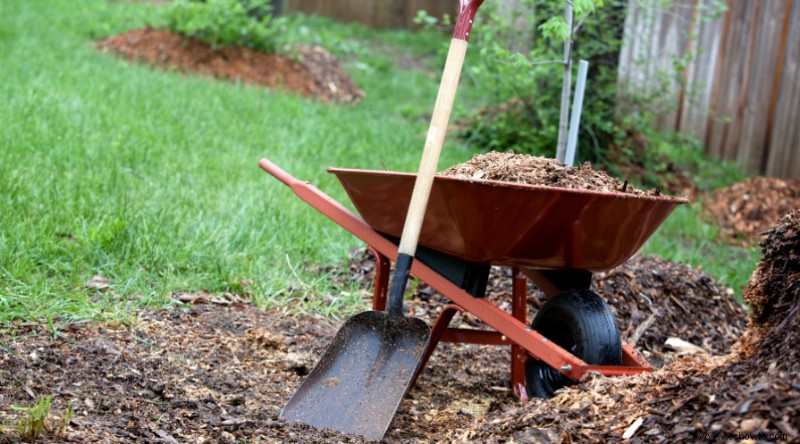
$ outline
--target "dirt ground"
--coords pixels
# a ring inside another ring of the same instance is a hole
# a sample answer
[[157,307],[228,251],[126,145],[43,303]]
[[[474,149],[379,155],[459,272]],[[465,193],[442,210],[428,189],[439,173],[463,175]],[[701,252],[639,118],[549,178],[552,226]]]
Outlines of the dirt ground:
[[100,50],[117,54],[129,60],[143,63],[162,69],[202,75],[237,82],[256,84],[272,88],[281,88],[330,103],[355,103],[364,97],[364,92],[358,88],[333,55],[321,47],[309,45],[295,45],[292,49],[295,55],[294,59],[281,54],[265,53],[241,47],[227,47],[215,50],[208,44],[197,39],[184,37],[167,30],[144,28],[130,31],[98,41],[96,45]]
[[[263,312],[246,303],[232,303],[221,295],[211,302],[142,314],[136,326],[73,325],[54,334],[41,324],[18,324],[0,337],[0,380],[8,382],[0,386],[0,423],[13,424],[21,415],[11,405],[31,406],[38,396],[53,396],[53,425],[69,403],[76,412],[63,438],[46,432],[39,442],[359,442],[357,438],[279,421],[279,410],[311,369],[338,327],[326,318],[284,316],[277,312]],[[490,441],[561,442],[568,438],[559,429],[573,423],[585,405],[564,405],[566,397],[584,398],[592,386],[580,385],[554,400],[520,403],[508,387],[508,351],[494,347],[441,344],[415,387],[402,403],[384,442]],[[605,293],[614,310],[622,332],[655,366],[674,361],[681,353],[663,345],[668,337],[680,337],[704,350],[692,357],[693,367],[709,367],[727,353],[744,328],[745,313],[713,279],[689,267],[652,257],[636,256],[621,268],[596,276],[592,287]],[[445,300],[430,289],[421,285],[407,308],[430,324]],[[488,297],[500,306],[509,302],[510,278],[506,270],[493,268]],[[364,251],[358,251],[347,270],[339,270],[339,279],[370,279],[374,263]],[[532,289],[528,300],[531,317],[545,296]],[[453,325],[470,328],[481,324],[469,315],[455,318]],[[621,438],[617,425],[595,436],[596,440]],[[547,425],[531,420],[531,430],[522,419],[532,414],[545,415]],[[603,384],[627,384],[629,389],[644,377],[637,377],[630,382],[602,379]],[[532,441],[530,435],[540,428],[547,441]],[[4,439],[14,441],[14,432],[7,432]],[[210,298],[197,297],[194,302],[210,302]],[[659,319],[648,323],[648,313]],[[178,293],[175,298],[193,299]]]
[[[684,265],[638,254],[620,268],[595,276],[591,287],[605,296],[612,307],[624,338],[635,345],[658,369],[652,373],[622,378],[598,378],[560,391],[554,399],[520,402],[508,387],[508,352],[494,347],[441,344],[414,389],[404,398],[384,442],[614,442],[630,438],[631,442],[703,442],[723,439],[756,442],[796,442],[800,435],[800,209],[782,218],[762,242],[764,257],[744,293],[753,308],[749,317],[710,276]],[[278,312],[262,312],[230,295],[175,294],[175,298],[196,302],[167,311],[142,313],[135,326],[105,325],[73,325],[54,332],[44,325],[19,322],[0,335],[0,424],[17,424],[22,414],[11,406],[30,406],[39,396],[53,396],[52,430],[68,404],[76,411],[63,436],[47,430],[38,442],[361,442],[361,438],[308,428],[278,420],[279,411],[329,343],[338,326],[324,318],[290,317]],[[445,301],[428,287],[417,287],[406,309],[430,323]],[[346,268],[328,267],[338,279],[368,282],[374,270],[373,260],[361,249]],[[506,269],[493,268],[486,298],[503,307],[509,305],[510,277]],[[533,315],[543,299],[541,292],[529,291],[529,315]],[[454,319],[454,326],[473,327],[481,323],[467,315]],[[667,347],[665,338],[680,338],[694,346]],[[7,429],[0,441],[14,442],[19,435]]]

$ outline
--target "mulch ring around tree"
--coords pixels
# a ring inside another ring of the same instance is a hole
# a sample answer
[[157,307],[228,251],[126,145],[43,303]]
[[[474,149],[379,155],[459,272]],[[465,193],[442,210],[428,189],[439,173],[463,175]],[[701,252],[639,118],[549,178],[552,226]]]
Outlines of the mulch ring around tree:
[[760,240],[762,233],[770,228],[783,216],[793,209],[800,208],[800,181],[793,179],[785,179],[762,177],[756,177],[741,181],[730,186],[716,190],[703,202],[705,216],[719,226],[722,235],[726,237],[730,242],[742,245],[756,244]]
[[[278,312],[264,312],[228,296],[191,298],[177,293],[179,299],[196,302],[173,310],[141,313],[137,325],[73,325],[54,333],[42,325],[18,323],[0,337],[0,391],[0,424],[14,424],[22,415],[10,406],[31,406],[38,396],[52,395],[52,429],[69,402],[76,412],[62,438],[46,431],[39,442],[362,442],[359,438],[285,422],[277,418],[280,410],[315,364],[338,328],[338,322],[311,316],[290,317]],[[414,389],[403,400],[384,442],[507,442],[618,441],[637,416],[645,419],[636,437],[652,437],[655,424],[662,419],[674,422],[676,427],[659,429],[667,441],[688,436],[686,430],[712,431],[715,426],[731,433],[741,429],[741,420],[752,417],[774,393],[791,395],[784,385],[751,395],[749,414],[739,414],[742,404],[724,414],[733,421],[715,421],[727,401],[708,404],[706,398],[684,397],[686,387],[698,388],[698,379],[734,358],[724,358],[744,329],[745,313],[713,279],[692,267],[638,254],[620,268],[596,275],[591,287],[605,296],[614,311],[623,336],[657,366],[666,365],[653,374],[624,378],[601,378],[565,389],[555,399],[518,402],[508,384],[510,359],[506,350],[497,347],[440,344]],[[420,284],[406,310],[431,324],[446,301],[440,295]],[[360,249],[347,268],[325,267],[333,279],[370,281],[375,262]],[[493,268],[486,297],[503,307],[510,305],[510,276],[505,269]],[[775,384],[795,360],[773,366],[760,361],[743,368],[740,379],[759,374],[763,383]],[[529,296],[529,315],[532,319],[545,297],[532,287]],[[458,315],[452,326],[480,327],[481,323],[470,315]],[[675,350],[664,344],[671,337],[694,344],[695,348]],[[775,431],[772,421],[747,424],[747,427]],[[719,394],[745,389],[714,384]],[[0,440],[15,441],[15,432],[7,431]],[[788,414],[776,403],[773,412]],[[781,353],[781,342],[774,353]]]
[[235,82],[261,85],[269,88],[279,88],[294,92],[329,103],[356,103],[364,97],[364,92],[356,86],[350,77],[340,65],[337,58],[321,47],[310,45],[296,45],[291,48],[296,54],[297,61],[283,54],[259,52],[248,48],[230,46],[214,50],[210,44],[194,38],[185,37],[163,29],[142,28],[130,31],[98,41],[96,45],[99,50],[116,54],[128,60],[147,64],[162,69],[203,75]]

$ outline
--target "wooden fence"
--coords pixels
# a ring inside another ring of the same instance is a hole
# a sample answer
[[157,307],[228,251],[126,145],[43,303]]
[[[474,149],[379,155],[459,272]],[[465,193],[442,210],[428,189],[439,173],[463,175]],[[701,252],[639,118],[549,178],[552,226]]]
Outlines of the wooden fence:
[[625,41],[620,55],[619,84],[621,92],[663,88],[664,107],[659,109],[657,123],[659,127],[693,135],[703,142],[709,153],[723,160],[738,161],[751,172],[780,177],[800,177],[800,0],[727,0],[727,12],[716,17],[708,13],[713,0],[674,0],[667,4],[667,9],[657,9],[663,2],[648,0],[631,0],[625,28]]
[[457,17],[458,11],[458,3],[454,0],[283,0],[283,11],[299,11],[309,14],[314,14],[328,16],[344,22],[357,21],[377,28],[411,28],[415,27],[413,20],[419,10],[425,10],[431,15],[439,17],[446,13],[453,18]]

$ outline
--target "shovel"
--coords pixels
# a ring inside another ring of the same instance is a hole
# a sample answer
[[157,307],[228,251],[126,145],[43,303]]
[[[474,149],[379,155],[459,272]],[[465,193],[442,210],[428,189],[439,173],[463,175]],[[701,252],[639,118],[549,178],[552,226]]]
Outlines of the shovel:
[[388,297],[386,311],[368,311],[352,317],[341,328],[320,360],[280,413],[280,419],[297,420],[317,428],[326,428],[342,432],[360,435],[369,440],[380,440],[384,435],[404,395],[408,390],[430,340],[430,329],[421,319],[404,317],[402,306],[406,282],[410,272],[434,176],[448,123],[474,17],[483,0],[460,0],[460,10],[445,65],[422,157],[399,246]]

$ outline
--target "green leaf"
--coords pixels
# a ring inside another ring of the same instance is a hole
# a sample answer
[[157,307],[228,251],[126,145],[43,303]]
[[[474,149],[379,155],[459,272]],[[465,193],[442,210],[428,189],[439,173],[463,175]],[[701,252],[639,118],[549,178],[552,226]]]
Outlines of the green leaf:
[[545,38],[557,42],[562,42],[568,40],[570,37],[570,29],[563,17],[552,17],[538,27]]

